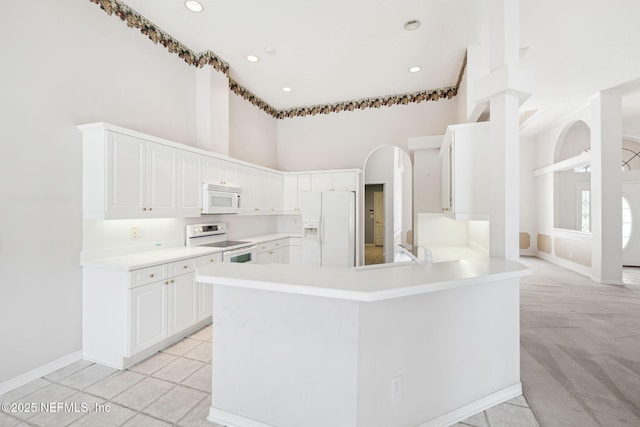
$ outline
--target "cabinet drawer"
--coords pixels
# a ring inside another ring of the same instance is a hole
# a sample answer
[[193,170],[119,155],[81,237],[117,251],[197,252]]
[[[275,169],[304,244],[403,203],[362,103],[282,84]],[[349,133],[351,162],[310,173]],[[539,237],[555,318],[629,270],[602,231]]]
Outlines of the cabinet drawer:
[[167,272],[166,265],[157,265],[159,266],[154,266],[132,271],[131,274],[131,288],[154,282],[160,280],[167,278]]
[[197,258],[191,258],[171,263],[168,265],[169,273],[168,271],[169,276],[176,276],[184,274],[195,271],[197,264]]
[[222,260],[222,254],[221,252],[219,253],[215,253],[208,255],[199,257],[197,260],[197,267],[203,267],[210,264],[215,263],[221,262]]

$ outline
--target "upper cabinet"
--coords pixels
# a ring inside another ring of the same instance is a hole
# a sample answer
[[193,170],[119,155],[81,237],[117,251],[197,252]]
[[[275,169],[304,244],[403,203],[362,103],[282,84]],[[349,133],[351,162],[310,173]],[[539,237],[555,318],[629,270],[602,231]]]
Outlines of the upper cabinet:
[[358,171],[354,170],[349,170],[347,171],[321,172],[315,172],[311,174],[311,191],[357,191],[358,183]]
[[442,205],[443,213],[451,218],[465,220],[489,220],[489,168],[490,163],[489,148],[489,122],[483,122],[448,126],[440,152],[442,163]]
[[85,134],[83,153],[83,208],[85,218],[100,218],[104,219],[170,217],[178,215],[178,154],[175,148],[120,133],[108,131]]
[[356,169],[294,173],[283,173],[263,167],[229,159],[191,147],[105,123],[94,123],[78,126],[83,134],[83,211],[85,219],[131,219],[144,218],[199,217],[202,210],[202,183],[208,183],[238,187],[240,191],[240,205],[237,214],[260,214],[299,213],[301,193],[305,191],[358,191],[360,171]]
[[213,157],[205,156],[204,159],[204,182],[230,186],[238,186],[238,169],[239,167],[237,163]]

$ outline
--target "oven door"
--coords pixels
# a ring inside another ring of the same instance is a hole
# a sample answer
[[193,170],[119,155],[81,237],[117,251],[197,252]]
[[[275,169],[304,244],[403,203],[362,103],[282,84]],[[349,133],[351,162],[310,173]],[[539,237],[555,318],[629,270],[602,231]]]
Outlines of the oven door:
[[223,262],[248,263],[255,263],[257,254],[257,246],[250,246],[248,247],[226,251],[223,252]]

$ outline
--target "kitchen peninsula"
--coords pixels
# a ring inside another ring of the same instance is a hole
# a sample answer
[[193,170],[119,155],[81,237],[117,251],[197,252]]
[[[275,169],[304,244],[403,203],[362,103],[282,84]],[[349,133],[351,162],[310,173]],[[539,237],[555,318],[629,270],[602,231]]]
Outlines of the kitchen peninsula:
[[519,362],[519,278],[530,273],[520,264],[492,258],[479,258],[433,264],[404,263],[380,266],[332,269],[300,266],[219,264],[198,269],[196,280],[213,284],[213,356],[212,403],[208,420],[224,425],[245,426],[394,426],[401,427],[449,425],[487,408],[521,394]]

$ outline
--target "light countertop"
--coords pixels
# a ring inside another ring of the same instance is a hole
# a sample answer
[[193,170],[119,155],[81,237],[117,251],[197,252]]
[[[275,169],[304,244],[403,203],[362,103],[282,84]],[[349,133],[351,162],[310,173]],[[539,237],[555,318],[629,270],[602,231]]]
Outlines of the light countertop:
[[[196,257],[224,252],[222,248],[215,248],[199,246],[178,246],[176,247],[166,248],[117,256],[87,260],[83,260],[80,264],[84,267],[129,271]],[[285,238],[296,237],[300,237],[300,235],[295,233],[275,233],[265,235],[245,237],[236,239],[256,244]]]
[[475,258],[469,259],[431,264],[420,264],[411,262],[367,267],[345,268],[324,268],[295,265],[269,264],[265,265],[224,263],[199,268],[195,279],[200,282],[305,295],[309,295],[358,301],[376,301],[437,291],[459,287],[524,276],[530,274],[530,270],[518,263],[495,258]]

